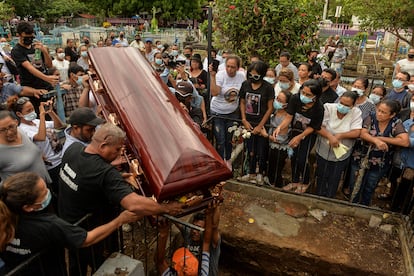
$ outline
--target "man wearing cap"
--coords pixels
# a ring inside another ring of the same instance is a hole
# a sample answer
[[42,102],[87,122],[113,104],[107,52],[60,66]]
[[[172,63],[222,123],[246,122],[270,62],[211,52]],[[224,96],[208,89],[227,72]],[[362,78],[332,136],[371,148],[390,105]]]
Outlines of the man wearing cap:
[[93,111],[93,110],[87,107],[80,107],[73,111],[68,121],[71,125],[64,131],[66,139],[65,143],[62,150],[62,154],[64,154],[67,148],[75,142],[78,142],[85,146],[89,144],[95,131],[95,127],[105,122],[102,118],[97,117]]
[[154,61],[154,54],[159,51],[153,47],[153,42],[151,38],[147,38],[146,37],[144,46],[145,48],[145,56],[147,60],[151,63],[155,62]]
[[[186,81],[181,81],[177,83],[175,91],[175,95],[183,109],[188,113],[195,123],[197,123],[200,127],[203,121],[203,114],[201,108],[193,107],[191,104],[192,99],[194,91],[194,88],[192,84]],[[200,97],[202,96],[197,95]]]

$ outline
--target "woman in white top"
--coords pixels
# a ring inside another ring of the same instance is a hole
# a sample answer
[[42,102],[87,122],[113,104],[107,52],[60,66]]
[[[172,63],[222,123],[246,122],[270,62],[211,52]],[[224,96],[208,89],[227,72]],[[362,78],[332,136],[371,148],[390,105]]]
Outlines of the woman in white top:
[[294,81],[294,75],[293,71],[288,68],[284,68],[280,70],[278,77],[278,81],[274,89],[275,91],[275,97],[277,97],[280,91],[291,92],[289,93],[294,94],[298,93],[299,89],[300,89],[301,85]]
[[209,66],[210,75],[211,95],[212,97],[210,105],[211,115],[214,116],[214,127],[213,129],[216,140],[216,148],[221,157],[226,161],[229,168],[231,168],[231,160],[232,145],[231,143],[232,133],[229,133],[228,128],[233,127],[234,120],[240,118],[239,103],[239,91],[246,78],[245,74],[239,70],[241,62],[239,57],[235,56],[227,56],[225,65],[226,69],[218,72],[212,71],[212,65]]
[[[39,119],[37,119],[37,115],[29,98],[25,97],[18,98],[17,96],[9,97],[8,104],[9,108],[14,111],[20,121],[20,129],[41,149],[46,167],[52,180],[51,187],[53,192],[57,193],[58,181],[58,177],[62,155],[62,146],[56,134],[55,130],[63,127],[64,125],[57,115],[53,110],[53,99],[46,102],[41,102],[39,109]],[[48,114],[54,121],[46,121],[46,114]]]
[[55,58],[52,62],[53,66],[54,67],[59,71],[60,75],[60,81],[66,81],[68,78],[68,72],[70,63],[69,61],[65,59],[65,53],[63,48],[62,47],[58,47],[57,49],[56,47],[56,60]]
[[328,103],[324,104],[324,117],[321,130],[319,130],[316,144],[317,162],[316,176],[317,184],[317,195],[334,198],[336,193],[341,176],[348,164],[354,142],[356,138],[360,136],[362,125],[361,110],[354,105],[358,96],[355,92],[346,91],[340,98],[338,103]]

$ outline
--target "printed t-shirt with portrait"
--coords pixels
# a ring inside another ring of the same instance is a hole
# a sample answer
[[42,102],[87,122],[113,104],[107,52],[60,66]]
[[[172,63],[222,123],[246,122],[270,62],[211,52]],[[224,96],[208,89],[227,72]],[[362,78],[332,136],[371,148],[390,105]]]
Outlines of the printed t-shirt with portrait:
[[324,111],[323,107],[320,101],[316,101],[312,107],[308,109],[303,109],[304,106],[300,100],[300,93],[299,93],[292,96],[289,102],[287,109],[287,113],[293,116],[292,125],[292,137],[293,137],[303,132],[308,126],[313,128],[315,130],[320,130],[323,121]]
[[254,90],[251,85],[251,81],[245,81],[242,85],[239,94],[240,98],[244,98],[246,106],[245,105],[246,120],[254,125],[258,125],[267,111],[268,105],[268,100],[273,100],[275,96],[273,88],[268,82],[263,81],[261,86],[258,89]]
[[237,109],[239,104],[238,99],[239,91],[242,84],[245,80],[245,75],[243,72],[237,71],[235,77],[229,77],[226,71],[219,71],[216,76],[216,82],[217,86],[222,87],[218,95],[212,97],[211,103],[210,107],[212,112],[220,114],[229,114],[233,112]]

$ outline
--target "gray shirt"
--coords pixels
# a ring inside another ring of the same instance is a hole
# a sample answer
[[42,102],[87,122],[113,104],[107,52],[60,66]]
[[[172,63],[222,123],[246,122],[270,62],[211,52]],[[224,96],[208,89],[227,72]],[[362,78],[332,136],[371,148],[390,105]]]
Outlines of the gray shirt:
[[0,144],[0,176],[3,182],[7,177],[20,172],[34,172],[40,175],[44,179],[46,183],[52,183],[51,179],[44,163],[42,159],[42,153],[38,146],[37,146],[29,139],[27,135],[18,129],[18,131],[21,135],[22,139],[22,144],[18,145],[8,145]]

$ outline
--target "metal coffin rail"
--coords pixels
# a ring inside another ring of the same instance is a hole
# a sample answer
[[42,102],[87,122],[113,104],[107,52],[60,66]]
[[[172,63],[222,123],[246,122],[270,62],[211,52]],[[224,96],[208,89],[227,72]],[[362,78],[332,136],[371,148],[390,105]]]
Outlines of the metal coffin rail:
[[119,48],[93,48],[89,53],[92,65],[96,73],[95,79],[92,84],[92,90],[98,102],[102,107],[104,115],[107,119],[114,119],[127,134],[127,146],[134,157],[138,159],[148,183],[144,183],[144,190],[150,192],[159,200],[170,199],[174,197],[199,190],[205,191],[209,187],[232,177],[231,172],[213,147],[180,106],[175,97],[161,80],[142,54],[132,47]]

